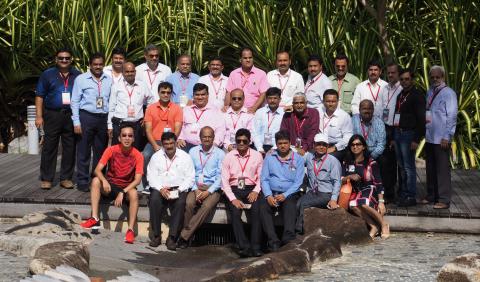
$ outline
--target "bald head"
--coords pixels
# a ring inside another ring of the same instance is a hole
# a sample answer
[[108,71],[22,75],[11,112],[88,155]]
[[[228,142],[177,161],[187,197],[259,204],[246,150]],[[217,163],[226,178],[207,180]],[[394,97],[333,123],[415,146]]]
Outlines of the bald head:
[[213,145],[215,136],[213,128],[209,126],[204,126],[200,131],[200,137],[202,146],[204,151],[209,151],[210,149]]
[[359,110],[362,121],[369,122],[372,120],[374,109],[374,105],[372,101],[367,99],[360,101]]
[[135,81],[136,71],[135,66],[132,62],[128,61],[123,64],[123,76],[126,81],[130,84],[133,84]]
[[243,107],[244,103],[244,93],[242,89],[237,89],[239,88],[232,90],[231,95],[230,93],[231,101],[231,106],[234,111],[238,111]]

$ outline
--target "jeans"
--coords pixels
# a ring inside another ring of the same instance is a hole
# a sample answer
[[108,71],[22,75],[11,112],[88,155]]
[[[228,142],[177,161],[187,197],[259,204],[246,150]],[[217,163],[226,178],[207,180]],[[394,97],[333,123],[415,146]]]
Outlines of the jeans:
[[397,164],[400,170],[401,186],[400,188],[401,192],[400,197],[403,199],[412,198],[416,198],[416,179],[415,156],[415,150],[411,150],[411,142],[414,141],[414,130],[403,130],[396,128],[394,133],[395,149],[396,156],[397,160]]

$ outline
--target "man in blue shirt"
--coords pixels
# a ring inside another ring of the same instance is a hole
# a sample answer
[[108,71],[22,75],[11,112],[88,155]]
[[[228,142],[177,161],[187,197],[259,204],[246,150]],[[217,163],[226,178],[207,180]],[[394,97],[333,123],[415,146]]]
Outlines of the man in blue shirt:
[[61,137],[62,147],[62,158],[60,176],[60,186],[64,188],[70,189],[74,187],[72,180],[75,162],[75,139],[71,117],[72,113],[70,107],[71,94],[75,78],[81,73],[78,70],[72,67],[72,52],[68,49],[64,48],[57,51],[56,56],[56,66],[48,69],[42,73],[37,84],[35,101],[36,111],[36,119],[35,123],[38,128],[43,128],[45,133],[41,157],[40,171],[41,189],[50,189],[55,176],[58,147],[59,140]]
[[353,130],[353,134],[358,134],[363,136],[367,143],[369,152],[371,157],[376,160],[381,156],[385,148],[386,137],[385,126],[382,120],[378,116],[373,116],[374,110],[374,106],[372,100],[365,99],[360,102],[359,109],[360,114],[352,116]]
[[200,77],[196,74],[191,72],[192,58],[188,55],[181,55],[177,61],[177,71],[172,74],[166,78],[166,81],[171,83],[173,85],[172,100],[174,103],[179,104],[182,108],[187,105],[191,105],[193,97],[193,87],[197,82]]
[[92,168],[95,168],[107,145],[108,141],[107,125],[109,98],[112,82],[112,78],[106,75],[103,71],[105,59],[102,53],[94,53],[89,61],[89,71],[77,77],[73,88],[71,106],[74,131],[79,137],[77,152],[77,189],[85,192],[89,190],[90,172],[90,157],[93,149],[93,157]]

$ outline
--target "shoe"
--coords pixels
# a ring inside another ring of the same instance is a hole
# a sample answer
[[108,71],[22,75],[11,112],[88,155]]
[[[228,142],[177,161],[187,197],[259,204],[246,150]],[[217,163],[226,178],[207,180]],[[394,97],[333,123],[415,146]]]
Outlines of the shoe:
[[416,199],[414,198],[405,198],[407,199],[400,200],[397,204],[398,207],[403,207],[416,206],[417,202],[416,204]]
[[89,186],[88,184],[78,184],[77,186],[77,190],[83,192],[88,192],[90,191]]
[[263,255],[263,253],[259,250],[252,250],[251,255],[254,257],[259,257]]
[[80,226],[86,229],[98,229],[100,226],[100,221],[95,219],[96,218],[91,217],[87,219],[87,220],[80,224]]
[[239,249],[237,252],[237,253],[240,257],[241,258],[247,258],[251,256],[251,253],[249,249],[248,248],[246,249]]
[[435,203],[433,207],[433,209],[449,209],[449,204],[438,202],[439,203]]
[[141,193],[146,195],[150,195],[150,190],[148,189],[149,190],[145,190],[141,191]]
[[75,187],[75,184],[70,180],[63,180],[61,181],[60,182],[60,186],[63,188],[67,189],[71,189]]
[[125,242],[129,244],[133,244],[134,243],[135,235],[133,230],[132,229],[128,229],[125,236]]
[[48,190],[52,188],[52,182],[48,181],[41,181],[41,183],[40,188],[46,190]]
[[276,252],[280,249],[281,245],[280,247],[280,242],[274,242],[276,243],[272,243],[271,246],[269,243],[269,246],[268,251],[271,252]]
[[433,202],[428,200],[429,199],[425,198],[420,200],[419,199],[418,204],[426,205],[427,204],[433,204]]
[[189,241],[186,240],[181,237],[180,237],[177,243],[177,247],[181,249],[185,249],[189,247]]
[[173,251],[177,250],[176,249],[177,244],[176,243],[173,237],[171,236],[170,235],[167,239],[166,244],[167,249]]
[[149,245],[150,247],[154,247],[154,248],[159,246],[161,243],[161,238],[159,235],[158,237],[154,237],[150,242]]

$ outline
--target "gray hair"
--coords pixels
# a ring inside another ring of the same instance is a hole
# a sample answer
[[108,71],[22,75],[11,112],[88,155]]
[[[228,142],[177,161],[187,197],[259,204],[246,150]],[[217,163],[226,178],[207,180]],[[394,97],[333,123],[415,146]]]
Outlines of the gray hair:
[[159,51],[159,49],[156,45],[152,44],[148,44],[144,49],[144,54],[146,54],[150,51],[155,50]]
[[306,102],[307,98],[306,100],[306,95],[302,92],[297,92],[293,95],[292,100],[292,101],[297,97],[302,97]]
[[442,75],[442,77],[445,77],[445,68],[443,66],[437,65],[433,65],[435,66],[432,66],[429,72],[430,75],[431,73],[431,72],[435,70],[440,71],[440,72]]

